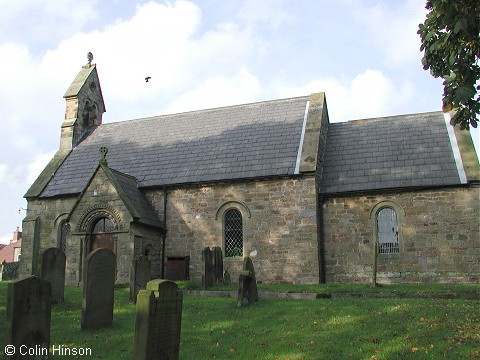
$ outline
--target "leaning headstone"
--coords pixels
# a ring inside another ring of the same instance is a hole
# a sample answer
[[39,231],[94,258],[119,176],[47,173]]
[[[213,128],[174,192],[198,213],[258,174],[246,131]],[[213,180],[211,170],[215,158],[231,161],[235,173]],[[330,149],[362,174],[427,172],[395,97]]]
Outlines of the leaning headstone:
[[42,279],[50,282],[52,286],[52,303],[57,303],[63,301],[64,299],[65,271],[66,257],[62,250],[58,248],[49,248],[42,253],[41,266],[41,277]]
[[243,269],[240,274],[239,278],[238,301],[237,305],[240,307],[255,303],[259,300],[258,294],[257,285],[253,263],[249,257],[245,257],[243,263]]
[[84,265],[83,282],[83,296],[81,320],[81,329],[98,329],[112,324],[113,320],[114,290],[116,262],[116,256],[111,250],[104,248],[100,248],[93,251],[86,257]]
[[214,247],[213,250],[214,271],[215,273],[215,283],[222,283],[223,281],[223,256],[221,247]]
[[151,360],[156,359],[171,360],[175,360],[179,359],[181,325],[183,296],[182,292],[177,290],[177,286],[173,281],[156,279],[148,282],[146,291],[141,289],[137,297],[136,308],[136,320],[134,340],[134,360]]
[[206,246],[202,252],[202,256],[204,264],[204,268],[203,283],[205,289],[214,285],[215,283],[215,269],[213,259],[213,254],[210,248],[207,247]]
[[137,295],[139,291],[146,288],[146,284],[150,281],[151,261],[145,256],[141,255],[132,261],[131,275],[130,284],[130,302],[136,303]]
[[22,280],[13,282],[8,285],[7,306],[7,333],[5,339],[6,346],[4,350],[6,359],[48,359],[50,340],[51,308],[51,283],[34,276]]

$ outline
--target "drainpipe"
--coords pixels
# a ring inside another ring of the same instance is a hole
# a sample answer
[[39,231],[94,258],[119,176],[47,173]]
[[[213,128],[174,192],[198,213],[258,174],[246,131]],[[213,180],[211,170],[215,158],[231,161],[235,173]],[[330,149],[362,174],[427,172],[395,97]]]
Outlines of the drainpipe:
[[161,274],[161,278],[165,280],[165,251],[166,243],[167,227],[166,229],[167,221],[167,191],[166,186],[163,187],[164,203],[164,209],[163,213],[164,217],[163,222],[162,243],[162,259],[161,264],[162,262]]
[[319,283],[322,284],[326,283],[325,268],[325,261],[324,254],[325,250],[324,241],[324,226],[323,209],[323,205],[325,200],[324,196],[319,194],[317,197],[317,230],[318,252],[319,276]]

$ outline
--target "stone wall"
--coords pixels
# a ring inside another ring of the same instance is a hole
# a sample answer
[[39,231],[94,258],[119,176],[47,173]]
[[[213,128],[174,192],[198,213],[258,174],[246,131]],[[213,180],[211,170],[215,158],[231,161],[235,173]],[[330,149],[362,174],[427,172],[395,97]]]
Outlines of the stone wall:
[[378,254],[377,282],[383,283],[454,282],[480,282],[480,214],[479,209],[480,187],[469,188],[449,188],[438,190],[393,193],[388,195],[374,195],[330,198],[325,201],[323,206],[324,220],[326,281],[332,283],[371,282],[373,268],[374,242],[376,238],[375,221],[376,211],[383,206],[394,207],[398,216],[400,250],[398,254]]
[[[62,217],[66,217],[75,202],[75,197],[57,199],[53,201],[49,200],[29,200],[27,215],[23,222],[22,228],[23,232],[21,262],[19,272],[21,279],[33,275],[38,274],[39,268],[39,262],[34,259],[34,253],[38,257],[42,252],[48,248],[57,246],[58,227]],[[34,244],[34,237],[38,238],[38,243]]]
[[[166,256],[190,256],[190,279],[201,279],[202,271],[201,253],[203,248],[219,246],[224,250],[223,227],[223,213],[230,208],[235,207],[242,213],[244,226],[244,257],[256,252],[252,257],[258,281],[269,283],[281,282],[300,283],[318,283],[318,264],[315,183],[315,177],[256,181],[195,187],[180,189],[169,189],[167,196],[167,223]],[[224,268],[230,272],[233,280],[237,279],[242,265],[243,257],[224,258]],[[148,191],[147,197],[151,200],[160,216],[163,217],[163,191]]]
[[65,282],[70,285],[79,285],[82,278],[82,263],[89,250],[88,240],[91,228],[98,218],[107,216],[113,220],[118,229],[113,232],[114,250],[117,257],[117,264],[116,283],[129,283],[131,264],[134,257],[145,253],[145,249],[150,245],[151,249],[150,255],[155,257],[152,261],[154,274],[159,276],[161,269],[161,243],[162,237],[159,229],[154,229],[138,224],[132,225],[132,218],[125,205],[101,167],[78,202],[76,196],[65,198],[53,198],[37,200],[29,198],[27,216],[23,222],[23,229],[22,254],[20,272],[21,279],[38,273],[38,260],[41,252],[51,247],[57,247],[61,224],[75,207],[69,220],[70,230],[66,240],[66,271]]

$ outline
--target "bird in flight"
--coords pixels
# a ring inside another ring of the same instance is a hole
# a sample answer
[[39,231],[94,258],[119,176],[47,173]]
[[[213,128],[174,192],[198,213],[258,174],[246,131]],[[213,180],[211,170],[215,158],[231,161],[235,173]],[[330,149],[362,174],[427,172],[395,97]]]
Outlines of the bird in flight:
[[148,81],[152,78],[149,76],[147,77],[145,77],[145,82],[150,82]]

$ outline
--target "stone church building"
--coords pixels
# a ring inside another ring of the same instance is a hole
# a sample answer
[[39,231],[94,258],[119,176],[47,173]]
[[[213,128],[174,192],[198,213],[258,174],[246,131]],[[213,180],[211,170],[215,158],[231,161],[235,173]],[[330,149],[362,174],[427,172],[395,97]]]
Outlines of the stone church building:
[[369,282],[376,270],[378,282],[480,282],[479,198],[480,194],[479,164],[469,134],[450,127],[448,114],[436,112],[335,123],[330,124],[324,92],[298,97],[103,124],[102,118],[105,108],[96,66],[89,63],[82,68],[64,95],[66,106],[58,151],[26,194],[28,209],[23,225],[21,277],[38,273],[40,253],[50,247],[59,247],[67,253],[66,282],[73,285],[81,284],[83,260],[92,249],[107,247],[117,255],[116,282],[129,282],[132,259],[144,254],[151,259],[153,276],[161,277],[171,261],[183,261],[186,276],[192,279],[202,279],[202,248],[218,246],[222,248],[225,267],[234,279],[238,278],[244,256],[252,256],[258,281],[266,283],[326,283]]

